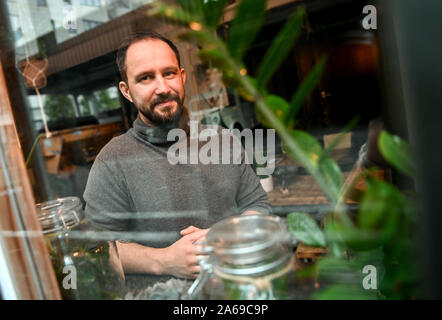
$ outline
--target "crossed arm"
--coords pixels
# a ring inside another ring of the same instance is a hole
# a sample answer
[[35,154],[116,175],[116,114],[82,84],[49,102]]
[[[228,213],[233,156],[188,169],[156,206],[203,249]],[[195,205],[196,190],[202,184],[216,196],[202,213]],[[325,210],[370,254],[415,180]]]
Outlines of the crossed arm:
[[[193,243],[204,237],[210,229],[200,229],[190,225],[188,228],[180,231],[182,237],[170,246],[165,248],[153,248],[134,243],[125,243],[117,242],[119,255],[122,262],[125,273],[149,273],[158,275],[167,274],[182,278],[188,278],[193,279],[198,275],[201,270],[197,260],[200,254]],[[250,210],[243,213],[241,215],[254,214],[261,214],[258,211]]]
[[[171,245],[164,248],[156,248],[144,246],[136,243],[129,243],[117,242],[118,251],[125,273],[144,273],[160,275],[170,275],[182,278],[194,278],[200,273],[200,267],[198,263],[198,253],[194,243],[204,237],[209,230],[190,226],[180,232],[181,238]],[[118,213],[131,211],[131,200],[128,194],[129,187],[125,183],[125,178],[122,171],[117,162],[113,161],[104,162],[103,160],[96,159],[89,176],[84,196],[86,203],[86,213],[89,219],[104,228],[112,230],[118,224],[123,231],[125,226],[120,226],[121,220]],[[259,214],[261,210],[265,213],[271,212],[271,207],[264,190],[260,187],[259,180],[248,165],[242,164],[240,168],[240,175],[239,190],[237,194],[238,212],[245,214]]]

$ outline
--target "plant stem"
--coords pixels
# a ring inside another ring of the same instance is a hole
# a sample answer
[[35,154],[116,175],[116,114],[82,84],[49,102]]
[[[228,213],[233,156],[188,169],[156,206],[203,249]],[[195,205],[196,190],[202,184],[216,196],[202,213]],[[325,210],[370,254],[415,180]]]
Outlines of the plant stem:
[[44,134],[39,134],[34,141],[33,145],[32,146],[28,156],[25,163],[25,167],[27,168],[30,162],[32,155],[37,144],[40,139],[43,135]]
[[265,101],[262,95],[248,79],[241,74],[241,68],[237,63],[230,55],[223,44],[214,36],[210,33],[213,42],[221,52],[229,66],[234,72],[236,77],[244,88],[251,94],[258,108],[269,121],[275,129],[284,143],[287,145],[290,154],[293,158],[297,158],[306,169],[310,173],[331,202],[331,205],[342,223],[349,228],[355,228],[351,220],[346,213],[346,207],[343,193],[339,194],[333,192],[332,188],[329,188],[326,180],[318,169],[305,155],[295,140],[294,140],[285,126],[273,113]]
[[242,75],[240,71],[241,69],[236,62],[230,55],[225,48],[219,41],[218,39],[213,39],[219,49],[225,58],[230,67],[235,73],[235,75],[242,85],[253,97],[258,108],[273,126],[278,133],[283,142],[287,145],[292,156],[295,156],[314,178],[332,203],[332,206],[336,204],[338,197],[327,185],[326,181],[320,172],[310,161],[301,150],[297,142],[292,137],[284,125],[270,110],[261,94],[251,83],[246,77]]

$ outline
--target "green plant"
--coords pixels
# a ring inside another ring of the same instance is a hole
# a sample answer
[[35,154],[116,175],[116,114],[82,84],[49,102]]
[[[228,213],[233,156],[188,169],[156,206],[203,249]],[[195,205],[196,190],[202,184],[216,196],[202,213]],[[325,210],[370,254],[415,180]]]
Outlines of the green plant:
[[70,99],[68,95],[47,95],[45,102],[45,110],[46,114],[50,120],[58,120],[56,119],[75,117],[74,105],[72,100]]
[[120,105],[119,101],[111,98],[109,94],[108,90],[99,90],[97,94],[97,100],[98,112],[106,111],[108,110],[112,110],[118,108]]
[[[326,219],[322,229],[307,214],[295,213],[288,215],[289,230],[307,245],[328,247],[332,257],[321,259],[318,269],[331,279],[325,289],[317,298],[408,298],[414,295],[414,274],[410,244],[411,225],[413,221],[413,208],[408,199],[395,187],[385,182],[371,178],[366,179],[367,189],[361,202],[357,222],[350,217],[345,201],[346,189],[343,185],[343,175],[337,163],[329,157],[331,148],[323,149],[316,139],[306,132],[295,129],[295,118],[307,96],[311,93],[322,74],[327,60],[323,56],[316,64],[289,101],[267,91],[267,85],[301,33],[301,27],[305,12],[302,6],[290,17],[275,38],[265,54],[255,75],[250,75],[243,61],[246,52],[258,33],[264,20],[266,0],[243,0],[238,3],[234,20],[230,23],[228,40],[224,41],[216,35],[216,30],[228,0],[177,0],[178,6],[171,6],[157,2],[150,11],[150,15],[165,17],[187,27],[178,37],[198,45],[198,56],[204,62],[222,71],[225,84],[236,88],[243,98],[254,103],[259,120],[265,125],[276,130],[288,154],[311,174],[329,200],[332,214]],[[408,149],[403,141],[386,133],[382,133],[380,139],[380,149],[393,166],[409,173],[411,166],[405,155]],[[378,292],[362,290],[362,267],[367,264],[376,265],[382,277]],[[336,145],[339,138],[331,145]],[[332,280],[341,279],[340,283]]]
[[[46,240],[51,260],[61,292],[63,299],[70,300],[91,300],[101,299],[105,300],[122,299],[125,293],[125,289],[119,276],[112,267],[109,255],[109,249],[110,243],[106,241],[100,241],[77,239],[70,239],[68,231],[65,235],[55,233],[46,235]],[[67,273],[63,270],[66,265],[71,265],[75,267],[77,277],[75,281],[77,286],[75,289],[70,289],[64,288],[63,282]]]
[[34,140],[33,144],[29,153],[26,159],[25,163],[25,167],[28,168],[35,148],[42,137],[44,137],[44,134],[39,134]]
[[[103,89],[94,93],[96,101],[95,99],[96,112],[98,113],[119,108],[120,106],[118,99],[113,99],[111,98],[107,89]],[[81,107],[81,115],[92,115],[92,109],[91,105],[90,96],[85,96],[83,95],[79,97],[79,104]]]
[[83,95],[78,98],[79,104],[81,107],[81,114],[84,116],[91,115],[91,108],[90,104],[89,99],[88,99]]

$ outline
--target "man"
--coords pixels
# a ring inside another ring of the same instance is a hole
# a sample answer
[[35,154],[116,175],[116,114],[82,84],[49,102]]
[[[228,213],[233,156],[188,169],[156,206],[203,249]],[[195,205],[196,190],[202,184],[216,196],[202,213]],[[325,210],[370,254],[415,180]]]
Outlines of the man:
[[167,134],[172,129],[180,128],[189,133],[188,116],[184,107],[186,72],[181,66],[179,52],[171,41],[156,33],[145,32],[132,35],[119,49],[117,60],[122,79],[119,85],[122,94],[137,107],[138,115],[132,128],[122,135],[113,139],[101,150],[94,163],[89,176],[84,196],[86,203],[86,215],[92,224],[106,230],[119,231],[131,231],[131,237],[116,243],[125,273],[138,273],[168,276],[155,278],[161,282],[171,276],[183,278],[195,278],[200,271],[197,259],[198,253],[193,244],[207,233],[207,229],[216,222],[231,215],[254,213],[271,213],[271,208],[268,199],[251,167],[245,164],[178,164],[174,165],[167,161],[167,152],[173,141],[167,141]]

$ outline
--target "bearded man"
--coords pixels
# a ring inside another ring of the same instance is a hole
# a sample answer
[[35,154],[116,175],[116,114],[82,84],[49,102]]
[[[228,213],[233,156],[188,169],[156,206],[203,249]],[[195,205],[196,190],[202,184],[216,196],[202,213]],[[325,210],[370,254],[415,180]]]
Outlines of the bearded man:
[[247,163],[233,164],[172,164],[167,161],[167,152],[173,142],[166,140],[169,130],[179,128],[189,133],[188,113],[183,105],[185,94],[186,71],[181,67],[178,49],[171,41],[161,35],[151,32],[141,32],[130,36],[120,48],[117,55],[117,62],[122,79],[118,86],[122,94],[138,109],[138,116],[133,125],[126,133],[114,138],[101,150],[92,167],[84,194],[86,215],[91,224],[101,229],[129,233],[116,242],[125,274],[151,274],[155,281],[164,281],[171,277],[194,279],[201,270],[198,264],[198,252],[194,243],[206,234],[211,225],[226,217],[239,214],[266,214],[271,212],[271,206],[252,168]]

